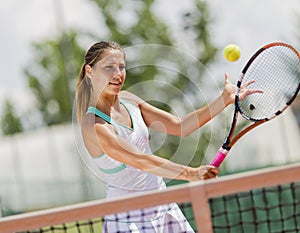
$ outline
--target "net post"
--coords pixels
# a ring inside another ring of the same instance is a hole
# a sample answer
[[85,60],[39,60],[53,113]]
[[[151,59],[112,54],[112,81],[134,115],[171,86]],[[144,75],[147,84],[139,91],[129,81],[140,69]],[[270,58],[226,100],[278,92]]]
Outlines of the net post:
[[[206,193],[205,184],[201,184],[203,185],[194,185],[190,187],[190,198],[192,206],[194,217],[198,232],[213,233],[213,229],[212,225],[211,214],[208,198],[208,196]],[[194,182],[197,183],[199,182]]]

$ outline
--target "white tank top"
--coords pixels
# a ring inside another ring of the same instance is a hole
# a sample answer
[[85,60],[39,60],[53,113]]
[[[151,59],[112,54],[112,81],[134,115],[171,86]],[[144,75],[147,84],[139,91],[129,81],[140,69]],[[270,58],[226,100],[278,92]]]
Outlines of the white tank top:
[[[103,154],[93,159],[94,160],[102,175],[102,179],[106,182],[106,196],[107,198],[119,196],[130,193],[139,192],[156,189],[165,189],[166,186],[162,178],[136,168],[127,165],[113,159],[108,154]],[[129,102],[121,100],[121,104],[126,108],[130,116],[132,124],[132,129],[119,123],[110,118],[110,117],[94,107],[89,107],[87,113],[92,113],[101,118],[113,126],[114,129],[117,134],[136,146],[145,154],[148,154],[153,157],[149,143],[149,133],[142,116],[139,107]]]

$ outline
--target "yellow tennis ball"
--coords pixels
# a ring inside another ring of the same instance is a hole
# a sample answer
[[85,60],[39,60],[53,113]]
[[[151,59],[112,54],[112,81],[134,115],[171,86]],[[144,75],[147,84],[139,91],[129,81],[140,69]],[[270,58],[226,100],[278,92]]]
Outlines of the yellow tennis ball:
[[230,44],[226,46],[223,51],[223,56],[224,54],[225,59],[231,62],[237,61],[239,59],[240,55],[240,50],[239,46],[238,46],[234,44]]

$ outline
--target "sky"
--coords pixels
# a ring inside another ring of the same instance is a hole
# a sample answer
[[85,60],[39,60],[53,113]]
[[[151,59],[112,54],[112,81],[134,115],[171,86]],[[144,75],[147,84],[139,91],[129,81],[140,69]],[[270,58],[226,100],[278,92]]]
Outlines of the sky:
[[[21,112],[33,104],[32,95],[27,86],[22,70],[33,60],[31,42],[53,37],[59,30],[68,27],[74,27],[83,30],[92,30],[101,25],[96,8],[87,0],[25,0],[0,1],[0,27],[1,31],[0,42],[0,49],[2,53],[1,64],[0,110],[5,97],[12,100]],[[297,39],[297,20],[300,21],[300,5],[299,0],[290,0],[282,2],[282,0],[248,0],[244,1],[236,0],[209,0],[211,13],[214,19],[214,23],[211,29],[212,37],[215,43],[219,48],[217,63],[210,68],[212,73],[217,76],[223,72],[231,72],[232,76],[237,76],[243,65],[252,53],[264,44],[275,41],[284,41],[292,44],[296,47],[300,45]],[[175,36],[179,37],[180,41],[177,46],[188,53],[192,53],[191,48],[185,43],[183,35],[176,34],[181,18],[179,14],[182,9],[190,9],[193,5],[191,0],[180,1],[168,0],[159,0],[154,8],[159,16],[175,31]],[[222,57],[222,48],[229,43],[237,43],[241,49],[241,59],[237,62],[228,64]],[[61,4],[63,18],[57,21],[56,17],[55,4]],[[131,4],[134,0],[128,0]]]

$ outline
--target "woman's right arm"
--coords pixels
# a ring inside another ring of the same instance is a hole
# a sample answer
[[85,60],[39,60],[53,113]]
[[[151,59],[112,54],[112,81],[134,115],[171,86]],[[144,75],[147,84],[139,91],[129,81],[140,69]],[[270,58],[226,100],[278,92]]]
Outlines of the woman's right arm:
[[201,180],[215,177],[219,174],[219,169],[215,167],[209,165],[201,166],[197,168],[193,168],[188,166],[181,165],[155,155],[144,154],[134,145],[129,142],[125,139],[119,136],[106,124],[99,124],[95,124],[95,129],[99,144],[103,152],[112,158],[118,161],[147,172],[163,177],[167,178],[191,181]]

